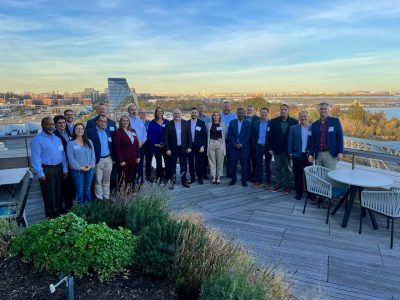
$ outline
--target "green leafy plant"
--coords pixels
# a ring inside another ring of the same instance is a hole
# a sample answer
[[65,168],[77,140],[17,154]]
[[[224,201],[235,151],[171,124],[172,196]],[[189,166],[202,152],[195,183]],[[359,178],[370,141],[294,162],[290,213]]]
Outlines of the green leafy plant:
[[73,275],[80,276],[85,275],[92,271],[98,275],[101,280],[106,280],[112,278],[115,274],[120,272],[132,263],[137,239],[129,230],[120,228],[118,229],[111,229],[105,223],[97,224],[89,224],[83,219],[71,213],[55,219],[47,220],[40,223],[32,225],[20,236],[14,239],[11,245],[11,250],[13,254],[21,254],[24,261],[32,261],[36,269],[45,270],[63,275]]
[[16,221],[12,220],[8,220],[3,218],[0,218],[0,258],[8,256],[9,245],[13,238],[15,238],[20,232],[20,231],[16,222]]

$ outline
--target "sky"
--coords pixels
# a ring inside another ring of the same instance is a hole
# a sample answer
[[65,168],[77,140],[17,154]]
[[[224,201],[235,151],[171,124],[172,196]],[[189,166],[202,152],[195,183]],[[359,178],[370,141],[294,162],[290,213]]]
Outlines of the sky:
[[328,1],[290,0],[246,0],[200,0],[196,1],[158,0],[0,0],[0,91],[27,92],[50,91],[71,92],[94,88],[102,91],[107,86],[107,77],[126,77],[130,86],[138,92],[163,93],[231,92],[368,91],[400,91],[400,0],[332,0]]

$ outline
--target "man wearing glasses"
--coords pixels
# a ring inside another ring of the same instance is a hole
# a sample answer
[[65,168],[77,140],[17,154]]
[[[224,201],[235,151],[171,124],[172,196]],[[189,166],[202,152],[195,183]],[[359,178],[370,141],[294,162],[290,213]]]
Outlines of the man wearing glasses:
[[75,115],[73,111],[74,110],[68,109],[64,111],[64,115],[66,122],[66,132],[69,137],[71,137],[73,131],[74,123],[74,117]]

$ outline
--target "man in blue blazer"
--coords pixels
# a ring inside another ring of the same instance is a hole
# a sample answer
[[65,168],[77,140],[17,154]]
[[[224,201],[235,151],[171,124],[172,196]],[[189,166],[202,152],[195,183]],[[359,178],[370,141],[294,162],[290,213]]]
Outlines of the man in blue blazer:
[[315,161],[316,164],[332,169],[336,169],[337,162],[343,158],[344,148],[342,127],[339,119],[334,117],[329,116],[329,103],[321,102],[318,106],[318,110],[320,115],[320,119],[314,122],[311,127],[312,137],[312,141],[309,158],[309,162]]
[[247,186],[247,159],[249,154],[250,146],[251,127],[251,123],[245,119],[245,112],[243,108],[238,108],[237,113],[238,119],[232,120],[228,128],[228,136],[230,152],[231,164],[231,175],[232,177],[229,185],[234,185],[237,180],[237,164],[240,160],[241,168],[241,180],[243,186]]
[[304,167],[311,165],[308,161],[309,149],[311,145],[310,140],[311,134],[309,122],[308,111],[300,111],[299,116],[300,124],[295,125],[291,126],[289,133],[288,144],[288,153],[292,160],[293,164],[293,172],[295,181],[296,199],[301,200],[304,189]]
[[[107,119],[107,129],[111,134],[112,135],[116,130],[116,122],[106,117],[107,113],[107,106],[103,103],[101,103],[97,105],[96,110],[98,116],[105,116]],[[96,128],[96,117],[93,118],[87,121],[86,128],[88,130],[94,128]]]

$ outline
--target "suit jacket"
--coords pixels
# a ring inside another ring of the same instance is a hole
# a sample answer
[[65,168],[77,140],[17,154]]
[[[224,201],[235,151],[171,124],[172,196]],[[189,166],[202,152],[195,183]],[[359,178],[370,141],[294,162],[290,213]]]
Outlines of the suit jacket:
[[[112,119],[107,118],[107,126],[106,130],[109,131],[109,132],[112,136],[117,129],[115,121],[111,120]],[[96,118],[91,118],[93,119],[88,120],[86,126],[87,131],[89,129],[96,128]]]
[[[225,157],[226,153],[226,143],[227,129],[224,123],[221,120],[220,125],[221,129],[222,127],[222,148],[223,154]],[[211,155],[210,154],[210,135],[210,131],[212,126],[212,122],[211,122],[207,124],[207,156]]]
[[[288,154],[293,156],[297,158],[300,158],[302,153],[302,148],[303,144],[302,137],[302,129],[301,131],[302,125],[299,124],[291,126],[288,139]],[[311,130],[311,125],[309,125],[308,128],[309,133],[308,131],[306,146],[305,152],[309,152],[310,151],[311,143],[311,138],[311,133],[310,128]]]
[[72,134],[72,129],[70,132],[69,126],[68,128],[68,124],[66,127],[66,131],[67,135],[71,138]]
[[[343,130],[339,119],[335,117],[328,117],[327,122],[327,139],[328,149],[330,153],[333,157],[337,157],[337,153],[344,153]],[[321,123],[319,119],[313,123],[311,127],[312,137],[312,141],[311,150],[310,154],[315,157],[319,151],[320,139],[320,127]]]
[[[170,150],[172,153],[176,153],[177,149],[177,140],[176,131],[175,127],[174,120],[170,120],[172,121],[169,121],[165,128],[164,133],[164,142],[166,151]],[[189,148],[192,149],[192,141],[190,125],[188,122],[182,119],[181,122],[181,142],[182,150],[185,151]]]
[[[87,132],[88,137],[92,142],[94,147],[96,160],[96,164],[98,164],[99,160],[100,160],[101,148],[100,140],[98,135],[97,128],[96,126],[95,128],[88,129]],[[114,159],[114,155],[112,143],[112,139],[111,132],[106,130],[106,131],[108,138],[108,143],[111,157]]]
[[267,141],[267,149],[272,151],[276,154],[287,153],[288,145],[287,147],[288,141],[289,132],[291,126],[298,124],[298,120],[291,117],[288,117],[287,123],[288,122],[286,130],[284,134],[282,134],[281,125],[281,116],[275,118],[270,121],[270,130],[269,137]]
[[112,143],[115,157],[118,165],[123,162],[130,163],[135,162],[137,158],[140,158],[139,145],[138,138],[134,129],[129,130],[134,133],[134,143],[131,142],[131,140],[125,131],[120,127],[114,134],[112,139]]
[[239,143],[240,144],[242,145],[242,150],[245,151],[249,151],[250,149],[251,122],[250,124],[250,122],[244,119],[241,128],[240,133],[239,135],[238,128],[238,119],[236,119],[231,121],[229,126],[228,129],[228,139],[231,147],[235,149],[235,145]]
[[[192,138],[192,146],[194,151],[198,152],[202,146],[203,147],[206,148],[207,144],[207,135],[205,123],[204,121],[197,119],[195,132],[194,141],[193,143],[193,135]],[[191,121],[188,121],[189,129],[191,125]]]
[[[256,120],[252,125],[251,134],[251,144],[254,150],[257,147],[258,143],[259,136],[260,130],[260,120]],[[265,142],[266,143],[264,144],[265,146],[268,140],[270,131],[270,120],[268,120],[266,131]]]
[[65,153],[66,153],[66,149],[67,145],[70,140],[70,138],[68,141],[64,139],[64,138],[58,130],[54,130],[53,134],[54,132],[54,136],[55,135],[60,138],[60,139],[62,142]]

